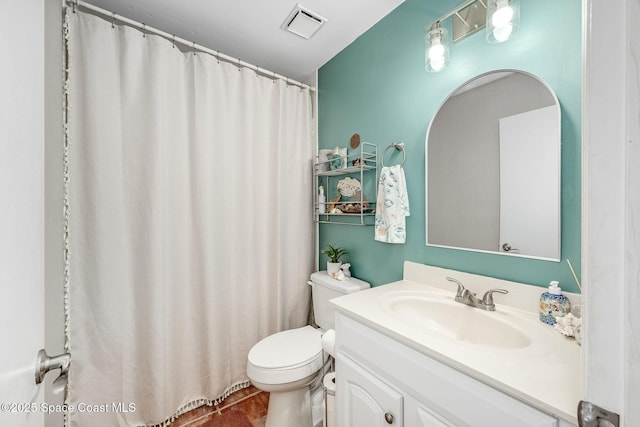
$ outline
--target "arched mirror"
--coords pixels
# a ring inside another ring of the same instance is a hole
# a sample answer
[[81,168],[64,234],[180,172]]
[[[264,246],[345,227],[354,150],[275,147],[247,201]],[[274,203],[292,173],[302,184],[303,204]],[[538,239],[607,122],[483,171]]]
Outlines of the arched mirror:
[[426,138],[426,217],[427,245],[538,258],[560,261],[560,107],[556,96],[548,85],[532,74],[515,70],[499,70],[475,77],[458,88],[446,99],[432,119]]

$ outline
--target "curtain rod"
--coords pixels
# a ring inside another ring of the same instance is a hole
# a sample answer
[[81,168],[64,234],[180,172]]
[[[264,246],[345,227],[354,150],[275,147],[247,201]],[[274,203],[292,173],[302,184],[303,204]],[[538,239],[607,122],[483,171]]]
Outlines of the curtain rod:
[[176,36],[125,17],[80,0],[66,0],[67,4],[72,6],[75,13],[75,7],[80,6],[107,17],[111,18],[112,22],[118,21],[137,28],[145,33],[151,33],[162,37],[175,43],[206,53],[230,63],[247,68],[251,69],[264,76],[285,81],[288,84],[292,85],[315,92],[316,88],[307,84],[300,82],[279,74],[230,56],[215,50],[210,49],[196,43]]

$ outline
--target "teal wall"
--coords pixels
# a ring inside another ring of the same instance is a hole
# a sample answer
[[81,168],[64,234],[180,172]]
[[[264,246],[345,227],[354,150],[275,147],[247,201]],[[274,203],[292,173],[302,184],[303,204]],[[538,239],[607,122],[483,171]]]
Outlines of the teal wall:
[[[318,93],[319,148],[346,147],[352,134],[358,132],[364,141],[376,144],[380,155],[389,142],[404,141],[407,154],[405,168],[412,214],[407,220],[407,243],[401,246],[373,241],[373,227],[327,224],[320,224],[320,249],[329,244],[347,248],[350,253],[344,260],[350,262],[355,276],[377,285],[401,279],[403,260],[411,261],[542,286],[546,286],[550,280],[559,280],[565,291],[578,292],[566,260],[570,260],[579,275],[580,270],[581,112],[581,0],[521,0],[521,27],[512,40],[495,46],[484,41],[484,30],[450,46],[451,62],[443,72],[432,74],[424,71],[424,48],[425,26],[455,6],[460,1],[442,1],[406,0],[403,4],[336,56],[319,70]],[[477,74],[501,68],[521,69],[537,75],[555,90],[561,105],[562,119],[562,219],[562,263],[425,246],[425,135],[432,117],[447,95],[461,84]],[[320,265],[324,265],[326,257],[321,254]]]

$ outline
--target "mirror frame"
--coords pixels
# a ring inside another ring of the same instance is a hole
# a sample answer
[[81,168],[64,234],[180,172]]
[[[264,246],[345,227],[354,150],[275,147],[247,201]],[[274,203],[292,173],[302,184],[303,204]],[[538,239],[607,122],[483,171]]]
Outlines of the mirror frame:
[[[460,250],[467,251],[510,256],[524,258],[560,262],[562,258],[562,241],[561,237],[562,231],[562,211],[561,207],[562,199],[562,181],[561,177],[562,163],[561,149],[562,143],[562,117],[560,103],[556,94],[552,87],[539,77],[532,73],[523,70],[515,69],[498,69],[485,72],[472,77],[456,87],[439,105],[432,116],[426,133],[425,142],[425,236],[426,246]],[[559,123],[557,147],[558,163],[557,180],[558,178],[558,224],[557,249],[558,257],[547,257],[535,255],[505,252],[498,250],[493,251],[484,249],[468,248],[463,247],[429,243],[429,137],[434,122],[443,106],[457,93],[464,87],[472,82],[491,74],[500,72],[508,73],[510,72],[523,74],[536,80],[547,89],[553,99],[557,113]]]

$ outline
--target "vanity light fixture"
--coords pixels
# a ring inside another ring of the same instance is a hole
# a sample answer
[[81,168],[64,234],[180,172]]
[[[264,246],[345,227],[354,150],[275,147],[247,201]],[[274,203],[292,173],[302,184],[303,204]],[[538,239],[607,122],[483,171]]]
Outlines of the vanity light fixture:
[[486,27],[486,40],[491,43],[500,43],[508,40],[515,32],[519,26],[519,17],[520,13],[519,0],[467,0],[434,21],[426,28],[427,34],[425,38],[425,69],[430,72],[438,72],[444,69],[449,61],[449,38],[447,29],[441,26],[442,21],[452,17],[453,42],[457,42]]
[[520,13],[519,0],[488,0],[486,18],[486,40],[491,43],[499,43],[509,40],[519,26],[519,15]]
[[435,22],[431,27],[426,36],[425,41],[425,69],[430,72],[439,72],[445,68],[449,58],[449,49],[448,32],[446,29],[439,26],[439,22]]

